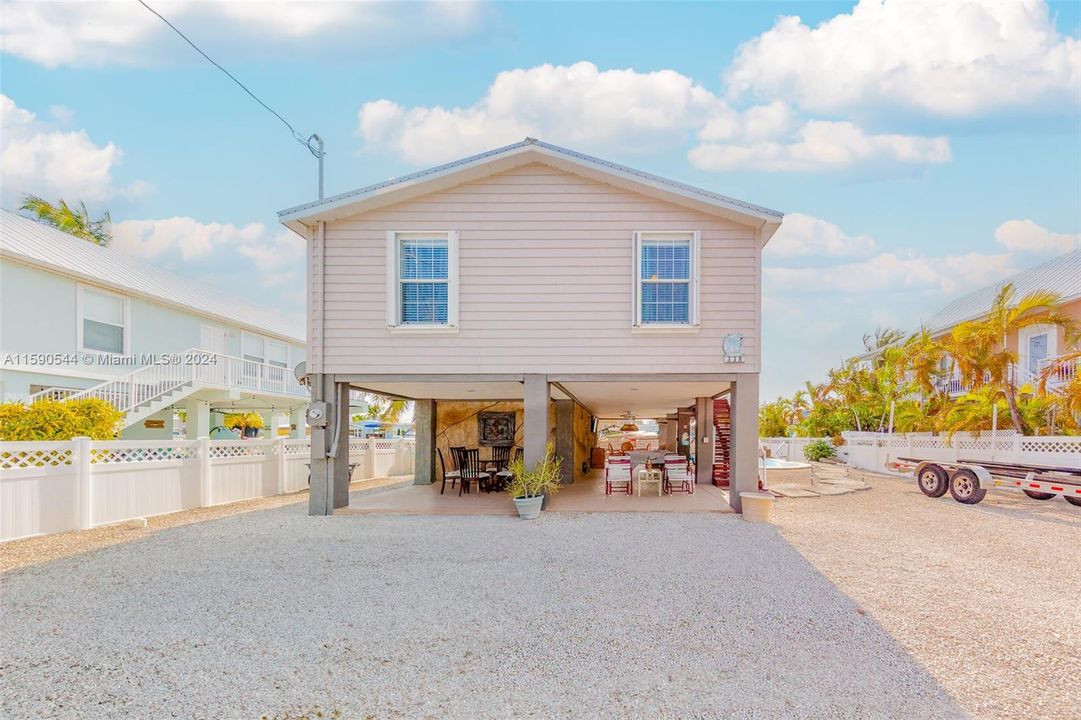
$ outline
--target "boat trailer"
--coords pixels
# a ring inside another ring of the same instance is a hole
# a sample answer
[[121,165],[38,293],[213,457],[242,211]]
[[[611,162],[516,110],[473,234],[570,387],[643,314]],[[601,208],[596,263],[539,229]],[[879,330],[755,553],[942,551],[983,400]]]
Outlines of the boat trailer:
[[973,504],[981,502],[989,491],[995,489],[1018,491],[1035,500],[1049,500],[1059,495],[1072,505],[1081,507],[1081,468],[1049,466],[960,459],[956,461],[946,461],[900,457],[894,462],[888,463],[887,467],[895,472],[910,473],[916,478],[919,489],[929,497],[938,498],[948,492],[958,503]]

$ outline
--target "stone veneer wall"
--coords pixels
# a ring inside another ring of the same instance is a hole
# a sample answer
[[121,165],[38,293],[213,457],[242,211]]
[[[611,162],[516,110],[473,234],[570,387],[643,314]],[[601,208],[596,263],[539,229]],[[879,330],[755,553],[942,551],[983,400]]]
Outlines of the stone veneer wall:
[[591,415],[586,409],[575,402],[573,416],[574,462],[574,475],[575,481],[583,480],[582,464],[585,463],[588,469],[592,448],[596,445],[596,435],[591,431],[590,426]]
[[[524,428],[524,410],[522,401],[436,401],[436,440],[435,445],[442,453],[448,470],[453,466],[449,450],[450,446],[478,447],[479,437],[478,414],[482,412],[515,412],[515,445],[521,447]],[[440,470],[437,459],[437,481],[443,479],[438,474]],[[488,450],[482,449],[481,456],[486,458]]]

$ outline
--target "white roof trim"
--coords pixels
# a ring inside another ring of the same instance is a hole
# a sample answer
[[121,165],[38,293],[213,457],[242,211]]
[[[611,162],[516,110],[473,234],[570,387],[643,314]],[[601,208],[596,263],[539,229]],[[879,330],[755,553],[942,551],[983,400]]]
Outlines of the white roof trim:
[[756,227],[767,228],[766,240],[783,220],[783,213],[603,160],[531,138],[517,143],[321,200],[283,210],[278,213],[279,221],[298,231],[307,223],[341,218],[404,199],[436,191],[441,186],[448,187],[536,161],[545,162],[569,171],[583,170],[593,175],[603,176],[607,182],[620,181],[619,185],[651,190],[672,200],[681,199],[706,211],[710,209]]

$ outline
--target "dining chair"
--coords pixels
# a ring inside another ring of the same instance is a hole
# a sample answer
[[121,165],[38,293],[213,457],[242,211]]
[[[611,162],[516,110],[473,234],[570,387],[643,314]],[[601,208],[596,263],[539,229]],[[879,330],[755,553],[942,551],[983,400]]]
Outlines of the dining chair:
[[608,459],[605,468],[605,494],[610,495],[616,490],[622,490],[628,495],[633,494],[632,467],[630,456],[613,456]]
[[479,490],[490,491],[490,487],[488,482],[490,475],[482,469],[478,448],[458,448],[457,458],[460,475],[459,495],[470,492],[470,483],[476,482]]
[[[437,448],[437,452],[442,473],[442,482],[440,492],[441,496],[444,492],[448,478],[450,480],[452,489],[460,477],[460,471],[455,467],[448,472],[444,462],[444,457],[441,451],[441,449]],[[452,461],[454,458],[452,452]]]
[[[513,479],[513,474],[507,467],[508,462],[500,470],[495,473],[495,477],[501,489],[505,488],[509,482]],[[520,447],[515,448],[514,459],[516,462],[522,460],[523,456],[523,449]],[[509,454],[509,446],[507,449]]]
[[670,496],[674,492],[684,492],[688,494],[693,494],[695,481],[693,467],[683,455],[673,454],[666,454],[664,460],[664,493]]

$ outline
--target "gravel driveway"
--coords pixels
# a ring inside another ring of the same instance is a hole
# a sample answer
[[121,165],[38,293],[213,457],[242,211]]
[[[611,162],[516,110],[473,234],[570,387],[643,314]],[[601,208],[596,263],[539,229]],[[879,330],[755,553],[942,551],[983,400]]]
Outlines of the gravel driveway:
[[1007,720],[1030,718],[1076,720],[1081,714],[1081,579],[1077,554],[1081,544],[1081,510],[1059,498],[1040,502],[1010,492],[991,492],[979,505],[965,506],[946,497],[930,500],[911,481],[865,473],[872,489],[842,496],[778,501],[775,516],[784,537],[844,592],[857,601],[940,682],[972,717]]
[[343,718],[651,717],[862,718],[963,717],[961,711],[922,666],[783,539],[775,527],[752,525],[733,515],[695,514],[548,515],[535,523],[500,517],[362,516],[309,519],[300,505],[163,530],[145,539],[3,574],[0,716],[9,717],[284,718],[339,711]]

